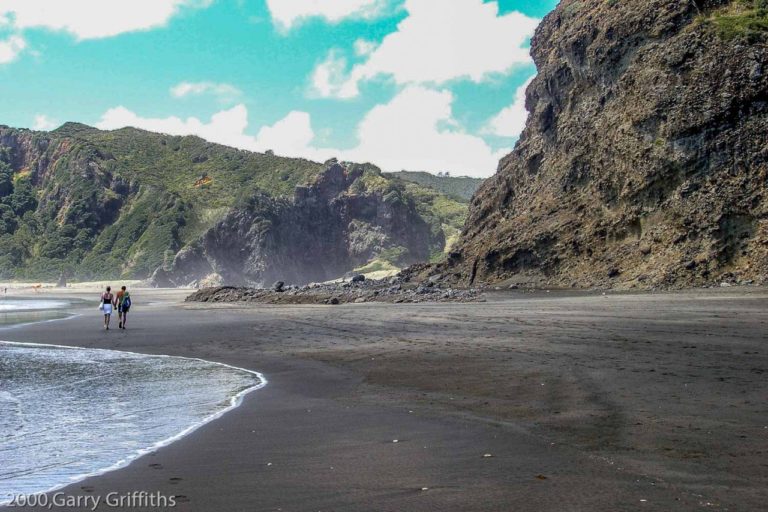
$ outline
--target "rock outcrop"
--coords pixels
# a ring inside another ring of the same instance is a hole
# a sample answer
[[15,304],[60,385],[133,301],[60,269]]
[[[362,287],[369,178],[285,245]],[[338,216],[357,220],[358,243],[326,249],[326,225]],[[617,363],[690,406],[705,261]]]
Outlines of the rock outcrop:
[[538,28],[532,43],[532,54],[540,73],[527,90],[526,105],[530,114],[525,130],[513,153],[502,160],[497,174],[483,185],[471,203],[469,219],[448,264],[432,269],[464,283],[528,282],[545,286],[643,288],[711,285],[723,282],[765,282],[768,275],[768,53],[765,38],[723,34],[717,26],[741,22],[742,5],[722,0],[643,0],[603,1],[563,0]]
[[198,240],[176,256],[170,269],[158,271],[153,278],[157,284],[166,286],[196,284],[207,276],[216,275],[220,283],[267,286],[279,280],[292,284],[319,282],[339,277],[352,269],[365,264],[377,255],[391,248],[403,248],[402,263],[409,264],[429,259],[431,252],[445,245],[443,231],[435,230],[420,214],[415,201],[395,190],[358,186],[360,180],[364,180],[364,169],[354,166],[347,168],[337,163],[332,164],[309,185],[296,187],[293,200],[280,199],[258,194],[232,211]]
[[399,276],[384,280],[361,280],[341,283],[314,284],[302,286],[289,286],[280,290],[225,286],[204,288],[193,293],[186,298],[186,302],[223,303],[299,304],[325,304],[329,305],[375,303],[447,303],[486,302],[486,297],[482,291],[474,289],[462,289],[442,288],[431,282],[419,283],[410,282],[405,278]]

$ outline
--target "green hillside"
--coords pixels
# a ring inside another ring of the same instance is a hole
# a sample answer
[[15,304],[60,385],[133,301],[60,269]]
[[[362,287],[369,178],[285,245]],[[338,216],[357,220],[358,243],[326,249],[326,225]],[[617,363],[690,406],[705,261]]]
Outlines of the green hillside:
[[412,182],[437,191],[448,196],[468,202],[480,186],[484,180],[479,178],[461,177],[456,177],[441,175],[440,176],[425,172],[402,171],[389,174],[388,175],[407,181]]
[[[429,185],[430,181],[426,179],[423,185],[403,177],[404,173],[382,173],[378,168],[368,165],[362,178],[353,185],[361,192],[379,189],[385,197],[400,197],[412,200],[416,205],[421,216],[431,224],[433,232],[442,230],[446,240],[445,246],[434,252],[432,256],[433,261],[441,260],[456,240],[466,220],[468,206],[466,201],[453,195],[449,195]],[[451,178],[440,178],[430,175],[440,180],[445,179],[445,182],[435,181],[435,183],[450,183]],[[391,258],[384,258],[391,263],[396,264]],[[406,173],[420,175],[429,173]]]
[[[129,128],[113,131],[103,131],[76,123],[68,123],[53,132],[36,132],[0,126],[0,278],[35,279],[55,279],[63,273],[72,279],[145,278],[161,265],[168,264],[179,251],[197,239],[238,204],[258,192],[275,197],[292,197],[296,186],[311,182],[326,167],[321,163],[245,151],[209,143],[197,137],[176,137]],[[437,229],[445,229],[447,239],[463,222],[467,206],[432,190],[383,175],[374,166],[366,165],[366,176],[417,202],[424,217]]]

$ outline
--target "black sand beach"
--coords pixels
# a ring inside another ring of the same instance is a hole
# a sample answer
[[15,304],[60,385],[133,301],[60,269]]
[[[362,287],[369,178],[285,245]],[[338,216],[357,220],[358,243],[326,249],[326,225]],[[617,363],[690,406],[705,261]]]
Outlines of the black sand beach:
[[762,510],[768,498],[768,290],[754,288],[695,291],[674,294],[571,297],[492,295],[487,303],[317,306],[257,306],[175,304],[184,294],[165,292],[165,302],[147,306],[149,291],[137,292],[129,330],[102,332],[95,306],[73,319],[0,330],[0,339],[197,357],[263,372],[270,384],[246,397],[242,406],[182,439],[121,469],[70,486],[63,491],[77,496],[144,491],[179,497],[175,510],[218,511],[613,511]]

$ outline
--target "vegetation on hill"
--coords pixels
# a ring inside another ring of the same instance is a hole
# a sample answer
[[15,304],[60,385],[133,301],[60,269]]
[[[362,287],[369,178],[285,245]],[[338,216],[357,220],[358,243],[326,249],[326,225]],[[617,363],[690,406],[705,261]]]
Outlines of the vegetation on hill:
[[[449,180],[469,180],[483,182],[469,178],[446,178],[434,176],[427,173],[382,173],[378,168],[372,167],[366,169],[362,177],[353,184],[352,191],[360,193],[368,191],[380,190],[386,199],[393,201],[412,201],[421,215],[432,227],[433,233],[443,231],[446,241],[445,246],[435,249],[432,255],[432,261],[441,260],[456,240],[465,222],[468,209],[467,202],[456,195],[447,193],[446,190],[452,188],[457,191],[461,189],[460,185],[465,187],[464,194],[470,189],[465,181],[450,182]],[[422,183],[402,177],[411,174],[421,177],[421,175],[433,176],[436,180],[424,179]],[[386,254],[382,259],[397,266],[398,260],[397,254]],[[442,186],[432,186],[433,182]]]
[[0,129],[3,142],[0,148],[0,276],[6,278],[55,279],[61,274],[82,278],[147,277],[152,271],[211,226],[243,195],[258,189],[276,196],[290,195],[297,184],[308,180],[324,167],[319,163],[248,152],[209,143],[197,137],[175,137],[129,128],[113,131],[102,131],[76,123],[68,123],[51,133],[38,133],[25,130]]
[[400,172],[388,173],[388,175],[406,181],[412,182],[437,191],[441,193],[464,202],[468,202],[483,182],[484,180],[479,178],[461,177],[454,177],[447,175],[436,175],[425,172],[401,171]]
[[[207,142],[197,137],[176,137],[129,128],[113,131],[103,131],[77,123],[68,123],[49,134],[0,126],[0,278],[55,280],[62,273],[73,279],[147,278],[160,266],[169,264],[180,250],[191,244],[237,206],[256,194],[291,199],[297,186],[312,182],[326,167],[322,163],[244,151]],[[374,165],[355,165],[365,176],[365,187],[385,189],[389,200],[414,201],[434,230],[445,229],[447,237],[461,226],[467,207],[432,190],[383,175]]]
[[720,37],[726,40],[738,38],[744,38],[751,42],[764,41],[768,38],[768,0],[734,0],[724,7],[717,10],[708,17],[707,21],[715,26]]

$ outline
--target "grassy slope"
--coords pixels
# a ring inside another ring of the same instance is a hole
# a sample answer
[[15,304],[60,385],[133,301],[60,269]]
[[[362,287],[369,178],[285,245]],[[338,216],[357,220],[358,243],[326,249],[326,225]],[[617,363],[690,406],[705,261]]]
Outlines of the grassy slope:
[[[8,184],[3,185],[2,166],[8,171],[12,155],[0,155],[0,277],[54,279],[62,272],[79,279],[145,278],[159,266],[171,261],[176,252],[197,238],[240,201],[259,191],[277,197],[292,196],[295,186],[309,182],[324,168],[323,164],[244,151],[209,143],[197,137],[175,137],[129,128],[113,131],[102,131],[75,123],[69,123],[51,133],[27,132],[42,155],[30,167],[47,162],[45,175],[34,177],[29,169],[8,176]],[[436,230],[444,230],[447,239],[454,237],[463,224],[467,209],[463,202],[445,196],[431,189],[381,173],[368,163],[359,186],[367,190],[377,190],[416,204],[419,211]],[[397,248],[380,257],[397,262]],[[435,247],[435,259],[442,255],[444,249]]]
[[[130,128],[110,132],[89,129],[78,132],[80,138],[111,154],[115,159],[110,170],[122,176],[139,179],[145,184],[161,187],[180,196],[183,200],[199,203],[212,208],[232,206],[239,195],[258,188],[273,195],[292,195],[295,186],[308,180],[323,169],[321,164],[301,159],[290,159],[267,154],[253,153],[206,142],[198,137],[177,137],[158,134]],[[193,186],[197,179],[205,174],[213,179],[209,185],[198,187]]]
[[468,202],[482,183],[483,179],[478,178],[462,177],[438,176],[424,172],[401,171],[387,174],[402,180],[412,182],[433,189],[453,198],[464,202]]
[[[45,147],[39,160],[53,161],[45,176],[38,177],[33,187],[37,205],[32,211],[16,211],[16,225],[13,230],[0,228],[0,270],[0,275],[7,277],[55,279],[62,271],[81,278],[145,277],[221,218],[239,199],[258,189],[275,196],[290,195],[297,184],[306,182],[322,170],[323,164],[242,151],[210,143],[196,137],[174,137],[128,128],[107,133],[72,122],[49,134],[32,134],[34,140],[42,140]],[[14,182],[24,184],[28,179],[23,171],[14,175]],[[194,185],[202,175],[211,179],[204,187]],[[10,195],[0,201],[10,202]]]
[[738,38],[744,38],[752,42],[765,41],[768,36],[768,0],[734,0],[724,7],[714,12],[706,18],[705,22],[713,24],[720,36],[727,40]]
[[[400,178],[401,173],[381,173],[377,168],[369,168],[353,187],[352,192],[379,190],[384,197],[398,198],[414,202],[420,215],[430,223],[434,231],[442,230],[445,236],[446,246],[433,249],[432,260],[437,261],[443,258],[452,245],[457,239],[466,219],[468,208],[468,203],[458,198],[450,197],[435,189]],[[386,263],[397,266],[399,255],[397,251],[388,251],[380,256],[380,262],[372,262],[377,269],[387,267]]]

